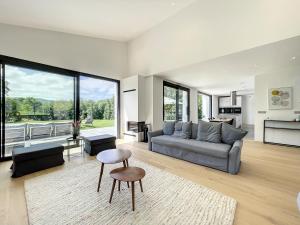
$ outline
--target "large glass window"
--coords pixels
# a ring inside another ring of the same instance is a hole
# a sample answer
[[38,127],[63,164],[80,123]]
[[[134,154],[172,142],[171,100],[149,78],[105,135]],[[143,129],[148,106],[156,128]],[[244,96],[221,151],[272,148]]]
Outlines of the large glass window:
[[164,119],[165,121],[172,120],[182,121],[184,122],[189,121],[189,89],[176,85],[166,82],[164,82],[164,99],[163,97],[164,105]]
[[80,76],[80,117],[82,121],[81,126],[81,130],[83,134],[88,135],[93,135],[106,134],[117,135],[117,103],[117,92],[118,88],[116,83],[111,81],[97,79],[89,77],[84,76]]
[[201,120],[207,120],[212,117],[212,97],[209,95],[202,93],[198,93],[198,119]]
[[58,140],[65,135],[71,135],[72,129],[72,122],[74,119],[74,77],[51,73],[15,66],[5,65],[5,153],[6,156],[10,156],[13,148],[19,146],[26,144],[36,144],[47,141]]
[[[0,159],[10,157],[14,148],[25,147],[29,147],[36,144],[41,144],[49,142],[58,142],[64,145],[68,145],[67,138],[72,138],[74,133],[84,136],[92,136],[102,134],[111,134],[119,137],[119,81],[112,80],[78,72],[39,64],[4,56],[0,56],[1,94],[0,102],[1,106],[0,120],[1,124],[0,134],[1,138],[0,148]],[[80,129],[73,128],[74,125],[79,125],[77,121],[81,121]]]

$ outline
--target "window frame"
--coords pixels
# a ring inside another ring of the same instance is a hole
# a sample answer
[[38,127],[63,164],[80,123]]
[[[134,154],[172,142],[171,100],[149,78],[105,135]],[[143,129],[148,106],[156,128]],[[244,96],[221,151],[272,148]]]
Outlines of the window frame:
[[[12,57],[7,56],[3,55],[0,55],[1,77],[0,76],[1,88],[1,94],[0,98],[1,106],[1,111],[5,110],[5,98],[4,89],[5,77],[5,65],[17,66],[30,69],[59,74],[63,76],[69,76],[74,78],[74,121],[80,120],[80,76],[90,77],[92,78],[114,82],[116,83],[117,87],[117,118],[118,116],[117,125],[117,138],[121,137],[120,136],[120,126],[121,122],[120,103],[121,99],[120,94],[120,80],[95,75],[77,71],[62,68],[34,62]],[[0,161],[12,160],[12,156],[5,156],[5,113],[2,113],[0,120],[1,127],[0,136],[1,134],[0,153]]]
[[165,103],[164,105],[165,90],[164,92],[165,87],[168,87],[176,89],[176,120],[174,121],[181,121],[183,120],[179,120],[179,90],[186,91],[187,93],[188,100],[187,113],[187,121],[190,121],[190,89],[167,81],[163,81],[163,121],[165,121]]
[[212,95],[199,91],[197,93],[197,115],[198,121],[202,119],[199,119],[198,110],[198,106],[199,108],[198,103],[198,99],[199,95],[204,95],[209,97],[209,102],[210,106],[209,109],[210,107],[209,112],[210,110],[209,114],[209,118],[208,119],[212,118]]

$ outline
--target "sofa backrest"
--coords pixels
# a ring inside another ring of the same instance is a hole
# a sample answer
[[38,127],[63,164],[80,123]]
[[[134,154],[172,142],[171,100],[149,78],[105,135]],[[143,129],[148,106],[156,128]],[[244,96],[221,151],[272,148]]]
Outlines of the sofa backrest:
[[191,139],[196,139],[197,138],[198,128],[198,124],[194,123],[192,123],[192,132]]

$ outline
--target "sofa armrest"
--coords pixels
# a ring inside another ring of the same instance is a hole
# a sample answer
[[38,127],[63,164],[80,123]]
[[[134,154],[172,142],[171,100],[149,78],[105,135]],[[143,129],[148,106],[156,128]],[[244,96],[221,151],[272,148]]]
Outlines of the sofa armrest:
[[240,169],[241,157],[241,152],[243,144],[243,141],[241,140],[237,140],[239,141],[235,141],[229,153],[228,170],[228,172],[232,174],[236,174],[238,173]]
[[152,147],[151,138],[157,136],[163,135],[163,130],[155,130],[157,131],[152,131],[148,132],[148,149],[151,150],[152,150]]

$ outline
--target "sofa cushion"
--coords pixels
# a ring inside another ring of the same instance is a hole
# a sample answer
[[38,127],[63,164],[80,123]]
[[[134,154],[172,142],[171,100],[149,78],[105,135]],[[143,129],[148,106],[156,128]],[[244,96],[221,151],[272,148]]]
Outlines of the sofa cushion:
[[12,157],[14,162],[18,162],[32,160],[41,158],[53,155],[62,155],[64,150],[64,146],[61,143],[57,142],[58,143],[55,142],[51,143],[45,143],[33,145],[29,147],[21,147],[13,149],[12,153]]
[[231,125],[226,123],[222,123],[221,135],[222,137],[222,142],[228,144],[233,145],[235,141],[240,140],[245,136],[248,132],[244,130],[236,128]]
[[191,137],[192,128],[191,126],[191,122],[176,122],[175,125],[175,130],[173,136],[179,137],[185,139],[190,139]]
[[166,135],[172,135],[174,132],[175,125],[175,121],[165,121],[163,127],[163,133]]
[[198,124],[194,123],[192,123],[192,131],[191,138],[193,139],[197,139],[198,128]]
[[211,122],[199,121],[198,125],[198,129],[197,140],[200,141],[204,141],[216,143],[220,143],[221,141],[221,123]]
[[182,128],[183,122],[178,122],[178,121],[175,123],[173,136],[180,137],[182,132]]
[[222,143],[215,143],[199,141],[191,139],[183,139],[173,136],[164,135],[160,136],[154,137],[151,140],[153,143],[163,145],[169,146],[174,148],[174,151],[176,151],[176,148],[184,149],[188,151],[193,151],[202,154],[220,158],[227,158],[229,152],[231,148],[231,145],[226,144]]
[[104,135],[88,136],[83,138],[86,144],[87,142],[90,145],[97,145],[105,143],[115,142],[116,141],[116,137],[108,134],[102,134]]

